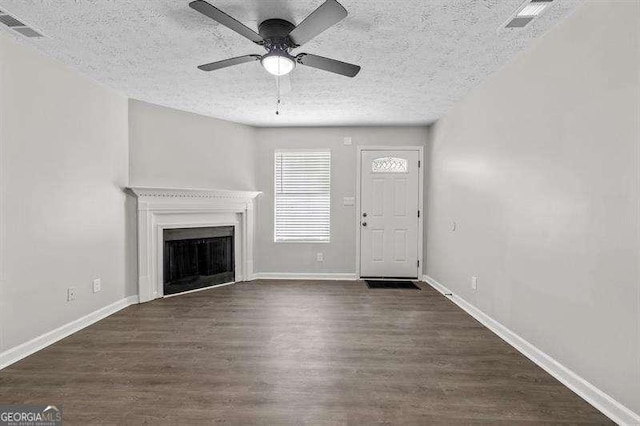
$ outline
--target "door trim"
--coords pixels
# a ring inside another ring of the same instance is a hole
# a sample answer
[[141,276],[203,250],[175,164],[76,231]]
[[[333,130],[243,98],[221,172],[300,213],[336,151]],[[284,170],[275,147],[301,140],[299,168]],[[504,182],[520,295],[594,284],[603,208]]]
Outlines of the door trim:
[[423,254],[423,244],[424,232],[423,223],[425,215],[424,202],[424,171],[425,167],[423,146],[377,146],[357,145],[356,190],[356,210],[355,215],[356,237],[356,279],[361,280],[361,219],[360,215],[361,209],[361,187],[362,151],[418,151],[421,165],[418,171],[419,187],[418,201],[420,208],[420,216],[418,219],[418,259],[420,266],[416,266],[416,280],[420,280],[424,263]]

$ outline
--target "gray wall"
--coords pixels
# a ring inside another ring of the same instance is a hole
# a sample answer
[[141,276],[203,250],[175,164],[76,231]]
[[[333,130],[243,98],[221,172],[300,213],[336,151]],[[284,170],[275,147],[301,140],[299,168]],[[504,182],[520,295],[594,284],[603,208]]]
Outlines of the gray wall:
[[[356,154],[358,145],[424,146],[427,140],[428,129],[424,127],[336,127],[332,128],[265,128],[256,130],[257,144],[257,189],[265,193],[258,200],[256,211],[256,250],[255,271],[259,273],[302,273],[307,274],[330,273],[355,273],[356,230],[355,225],[355,206],[343,206],[343,197],[356,197]],[[273,238],[274,214],[274,187],[274,151],[278,149],[330,149],[332,154],[331,183],[332,187],[331,210],[331,242],[322,244],[288,243],[274,243]],[[346,147],[343,143],[343,137],[352,137],[352,145]],[[317,252],[324,252],[324,262],[317,262],[316,257]]]
[[[427,271],[429,275],[631,409],[640,414],[639,239],[640,101],[638,27],[640,8],[638,2],[596,1],[586,3],[578,11],[475,91],[433,128],[428,205]],[[471,291],[471,275],[480,277],[477,291]],[[458,222],[457,232],[451,232],[450,221]]]
[[[120,189],[128,183],[127,104],[126,98],[84,77],[28,47],[18,44],[6,35],[0,34],[0,124],[2,208],[0,212],[2,251],[0,301],[2,333],[0,352],[9,349],[123,298],[126,292],[125,194]],[[66,302],[67,287],[77,287],[77,301]],[[92,279],[102,278],[102,292],[92,293]]]
[[[355,273],[355,207],[342,207],[342,197],[355,195],[356,145],[411,145],[422,146],[426,143],[428,129],[423,127],[378,128],[374,127],[334,128],[256,128],[131,100],[129,104],[130,149],[131,163],[131,186],[184,187],[264,191],[256,206],[256,247],[255,271],[283,273]],[[330,244],[273,244],[273,150],[282,148],[330,148],[332,152],[332,240]],[[346,135],[353,138],[353,146],[343,146],[343,139]],[[325,253],[325,261],[320,263],[315,260],[317,251]]]
[[255,190],[254,131],[252,127],[145,103],[140,101],[131,100],[129,114],[130,126],[131,186],[226,189],[235,190]]

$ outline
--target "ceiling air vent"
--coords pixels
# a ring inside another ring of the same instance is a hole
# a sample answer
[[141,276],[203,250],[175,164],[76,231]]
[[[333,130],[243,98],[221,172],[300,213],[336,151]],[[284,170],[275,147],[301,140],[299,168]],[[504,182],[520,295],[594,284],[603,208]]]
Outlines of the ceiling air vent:
[[527,0],[519,9],[515,15],[505,25],[506,28],[520,28],[524,27],[528,24],[545,10],[546,10],[553,0]]
[[10,15],[5,11],[0,10],[0,22],[26,37],[34,38],[43,37],[43,35],[31,28],[26,25],[17,19]]
[[22,27],[18,28],[14,28],[14,30],[20,33],[24,36],[31,38],[34,38],[43,37],[43,35],[29,27]]
[[0,15],[0,22],[10,27],[23,27],[26,25],[21,22],[13,17],[9,15]]

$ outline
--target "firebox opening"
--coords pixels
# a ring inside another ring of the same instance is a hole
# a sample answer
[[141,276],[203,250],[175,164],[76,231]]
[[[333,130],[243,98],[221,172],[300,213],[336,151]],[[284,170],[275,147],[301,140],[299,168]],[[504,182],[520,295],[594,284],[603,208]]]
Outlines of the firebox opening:
[[163,283],[164,295],[170,295],[235,281],[234,226],[219,227],[166,229],[163,234],[164,240],[164,252],[163,256],[164,268],[164,278]]

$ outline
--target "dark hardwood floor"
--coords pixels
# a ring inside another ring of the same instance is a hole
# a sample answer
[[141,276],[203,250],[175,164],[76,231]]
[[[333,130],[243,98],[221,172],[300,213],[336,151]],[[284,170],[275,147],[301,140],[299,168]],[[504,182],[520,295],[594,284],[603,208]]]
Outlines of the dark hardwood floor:
[[0,372],[0,404],[50,404],[62,406],[65,424],[208,424],[217,422],[231,424],[367,424],[496,423],[610,423],[608,419],[430,287],[420,283],[422,290],[370,290],[361,282],[255,281],[132,306]]

